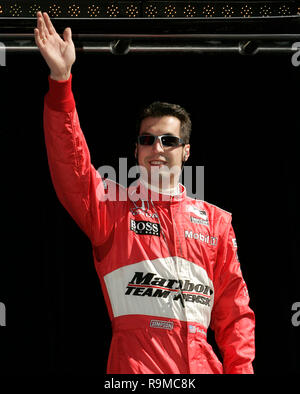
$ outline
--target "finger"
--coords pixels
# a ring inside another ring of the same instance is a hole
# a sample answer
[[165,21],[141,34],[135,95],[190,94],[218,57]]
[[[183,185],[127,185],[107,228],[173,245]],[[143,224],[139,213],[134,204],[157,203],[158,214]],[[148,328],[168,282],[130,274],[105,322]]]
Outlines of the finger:
[[46,37],[45,33],[43,24],[44,26],[43,20],[43,16],[41,11],[38,11],[37,14],[37,27],[34,31],[36,44],[39,46],[43,46],[45,43]]
[[43,37],[47,38],[49,35],[49,33],[47,27],[46,27],[43,14],[42,13],[38,19],[38,27],[40,32]]
[[73,42],[72,41],[72,33],[71,28],[66,28],[63,33],[63,36],[64,40],[68,42],[69,43]]
[[56,31],[50,19],[50,18],[46,12],[44,14],[44,21],[47,29],[50,35],[51,34],[55,34],[56,32]]
[[39,28],[37,29],[38,31],[37,39],[38,38],[40,43],[45,44],[47,40],[47,37],[42,27]]
[[45,41],[41,38],[39,30],[36,28],[35,27],[34,32],[35,40],[36,44],[39,48],[43,48],[45,44]]
[[43,22],[43,18],[42,15],[38,15],[37,23],[37,27],[40,37],[44,36]]

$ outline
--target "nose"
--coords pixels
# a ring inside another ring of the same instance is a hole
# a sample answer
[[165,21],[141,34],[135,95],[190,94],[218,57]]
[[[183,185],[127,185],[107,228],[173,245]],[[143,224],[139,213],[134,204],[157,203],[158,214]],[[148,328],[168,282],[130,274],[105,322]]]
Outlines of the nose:
[[164,149],[160,140],[160,139],[157,138],[153,145],[152,146],[152,150],[155,152],[164,152]]

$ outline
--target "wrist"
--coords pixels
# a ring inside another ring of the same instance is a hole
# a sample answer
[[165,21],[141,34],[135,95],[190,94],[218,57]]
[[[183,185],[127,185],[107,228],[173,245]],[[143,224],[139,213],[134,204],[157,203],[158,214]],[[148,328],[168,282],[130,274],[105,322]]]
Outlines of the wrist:
[[63,74],[55,74],[51,72],[50,74],[50,78],[57,81],[65,81],[69,80],[71,72],[69,71]]

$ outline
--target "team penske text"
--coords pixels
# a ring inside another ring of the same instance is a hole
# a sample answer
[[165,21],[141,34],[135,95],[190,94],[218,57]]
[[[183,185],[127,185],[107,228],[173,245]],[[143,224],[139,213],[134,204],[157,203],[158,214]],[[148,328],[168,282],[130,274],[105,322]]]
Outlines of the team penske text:
[[155,273],[151,273],[135,272],[134,276],[128,284],[124,295],[142,296],[166,298],[172,295],[174,302],[178,300],[182,301],[182,299],[187,302],[197,302],[209,306],[213,292],[210,286],[200,283],[195,284],[189,280],[168,279],[155,276]]

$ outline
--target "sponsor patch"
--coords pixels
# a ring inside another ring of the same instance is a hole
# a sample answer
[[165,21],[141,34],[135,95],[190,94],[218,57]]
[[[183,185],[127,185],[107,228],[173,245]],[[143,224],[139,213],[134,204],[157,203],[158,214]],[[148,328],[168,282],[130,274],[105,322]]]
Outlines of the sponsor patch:
[[208,221],[205,221],[202,219],[191,216],[190,215],[190,220],[192,223],[205,225],[207,226],[209,225]]
[[151,320],[150,323],[150,327],[155,328],[159,328],[163,329],[172,330],[174,326],[174,323],[171,321],[153,320]]
[[150,208],[149,202],[148,201],[140,200],[138,202],[132,201],[134,206],[130,208],[130,212],[135,216],[137,215],[141,215],[148,218],[154,218],[158,219],[158,215],[155,213],[151,213]]
[[209,307],[213,293],[213,289],[208,285],[200,282],[194,283],[188,279],[186,280],[158,277],[155,273],[149,272],[139,272],[137,271],[129,283],[128,283],[125,295],[130,296],[149,297],[161,299],[169,299],[170,297],[175,301],[179,301],[183,306],[184,302],[191,303],[198,303]]
[[160,236],[160,224],[158,223],[146,221],[138,221],[131,219],[130,220],[130,230],[135,232],[136,234],[143,235],[151,235]]
[[[114,317],[129,315],[143,315],[147,320],[146,324],[152,332],[172,333],[176,328],[176,321],[186,322],[185,329],[188,330],[188,324],[192,324],[205,329],[210,325],[211,313],[214,302],[214,286],[205,269],[199,265],[176,256],[176,264],[178,260],[178,271],[171,269],[175,263],[174,257],[152,259],[148,259],[118,268],[104,276],[104,280],[110,300]],[[174,322],[174,327],[172,331],[150,328],[151,319]],[[151,237],[134,234],[128,229],[134,237],[151,239]],[[130,227],[130,216],[126,225]],[[154,241],[161,239],[155,238]]]
[[188,325],[188,329],[190,333],[200,333],[204,335],[205,336],[206,336],[206,332],[205,330],[198,327],[194,325]]
[[187,238],[201,241],[201,242],[214,246],[216,246],[219,238],[211,236],[202,234],[203,233],[195,233],[192,231],[185,230],[185,238]]
[[201,210],[197,208],[192,205],[190,205],[189,207],[188,205],[187,211],[193,214],[195,216],[190,216],[190,221],[193,223],[200,224],[204,225],[209,226],[209,223],[208,216],[205,210]]

